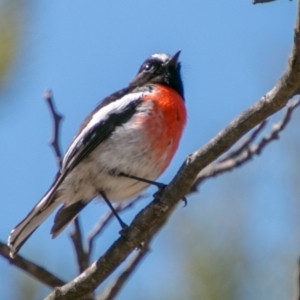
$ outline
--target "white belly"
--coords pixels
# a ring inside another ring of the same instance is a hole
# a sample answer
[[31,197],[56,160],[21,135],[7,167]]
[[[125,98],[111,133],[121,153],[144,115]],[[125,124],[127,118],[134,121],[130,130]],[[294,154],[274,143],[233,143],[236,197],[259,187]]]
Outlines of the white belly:
[[[114,132],[111,137],[103,142],[89,155],[72,170],[58,189],[59,197],[57,200],[66,203],[72,203],[80,200],[89,201],[93,198],[99,195],[99,191],[104,191],[110,201],[119,201],[131,199],[139,195],[144,189],[148,187],[147,183],[120,176],[115,176],[111,174],[112,170],[150,180],[156,180],[161,173],[163,169],[165,158],[168,154],[168,147],[164,155],[158,161],[154,159],[155,155],[152,148],[153,144],[145,138],[142,124],[137,124],[130,122],[125,125],[118,127]],[[160,130],[158,127],[158,136]]]

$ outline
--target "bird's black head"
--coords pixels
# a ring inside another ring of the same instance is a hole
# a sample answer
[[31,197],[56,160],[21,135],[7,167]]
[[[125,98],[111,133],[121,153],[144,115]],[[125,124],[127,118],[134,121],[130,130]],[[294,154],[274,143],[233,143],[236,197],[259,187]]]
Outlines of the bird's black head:
[[151,56],[143,63],[139,70],[137,75],[134,79],[130,84],[130,87],[137,87],[142,86],[146,84],[160,84],[168,86],[176,90],[184,99],[184,93],[182,81],[180,71],[181,66],[178,60],[180,54],[179,50],[175,55],[171,57],[166,54],[155,54]]

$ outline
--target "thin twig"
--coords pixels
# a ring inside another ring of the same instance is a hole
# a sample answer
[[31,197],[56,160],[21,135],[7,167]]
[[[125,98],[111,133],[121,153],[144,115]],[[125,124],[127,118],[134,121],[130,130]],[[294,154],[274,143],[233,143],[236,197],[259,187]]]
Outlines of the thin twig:
[[[131,261],[125,269],[115,281],[111,283],[111,284],[98,299],[99,300],[113,300],[122,289],[127,281],[143,260],[145,257],[149,252],[149,247],[145,245],[142,250],[141,250],[135,254],[135,255]],[[149,244],[148,240],[146,244]]]
[[[51,90],[47,90],[44,95],[44,99],[45,99],[49,107],[50,112],[53,120],[53,131],[51,143],[50,143],[54,150],[55,155],[57,163],[59,168],[61,168],[62,162],[62,152],[60,148],[59,142],[60,128],[62,117],[56,110],[54,104],[53,96]],[[78,264],[79,274],[87,268],[89,264],[89,255],[84,250],[83,242],[82,238],[82,234],[78,218],[77,216],[74,221],[74,228],[70,235],[73,243],[76,254]]]
[[62,161],[62,153],[59,144],[59,135],[60,125],[63,118],[62,115],[58,114],[54,106],[54,103],[52,94],[51,90],[47,90],[44,94],[44,98],[46,101],[49,107],[53,121],[53,129],[52,138],[50,144],[53,147],[55,155],[59,168],[61,167]]
[[73,230],[70,234],[71,240],[72,240],[76,255],[78,266],[79,274],[85,270],[89,265],[89,261],[90,261],[88,252],[84,250],[82,233],[79,221],[79,216],[78,216],[74,219],[73,223],[74,225]]
[[252,4],[256,5],[254,4],[263,4],[276,1],[278,0],[253,0],[252,3]]
[[290,122],[293,111],[300,105],[300,100],[295,100],[287,105],[287,109],[283,119],[279,122],[273,125],[273,129],[270,135],[264,137],[257,147],[258,149],[257,151],[264,148],[264,146],[270,142],[270,141],[275,140],[279,138],[279,133],[283,130],[285,129],[286,125]]
[[191,189],[188,194],[194,193],[199,191],[199,185],[203,183],[204,180],[220,175],[225,172],[231,171],[234,168],[240,165],[239,160],[240,162],[241,156],[243,159],[246,151],[246,154],[250,146],[250,145],[264,128],[267,123],[267,120],[265,120],[257,126],[253,131],[235,150],[231,151],[221,159],[215,163],[209,165],[200,172],[197,177]]
[[[38,280],[52,288],[59,286],[65,285],[65,282],[51,273],[45,269],[30,261],[24,258],[20,255],[16,255],[13,259],[9,256],[10,248],[0,241],[0,254],[5,258],[12,264],[18,267],[37,279]],[[59,168],[61,164],[61,153],[59,147],[58,139],[59,125],[61,121],[62,117],[58,114],[57,114],[53,104],[52,99],[51,91],[47,90],[44,95],[44,99],[45,99],[48,105],[52,115],[54,124],[53,131],[53,137],[51,143],[53,147]]]
[[14,265],[27,273],[37,279],[37,280],[50,287],[53,288],[60,286],[62,286],[67,283],[51,273],[42,267],[26,259],[20,255],[17,255],[12,259],[9,254],[10,250],[8,246],[1,242],[0,243],[0,255],[7,259],[12,265]]
[[199,174],[196,180],[191,189],[190,193],[197,192],[200,184],[202,184],[204,180],[223,174],[223,173],[231,171],[236,168],[251,160],[254,155],[260,155],[263,149],[271,142],[275,140],[279,139],[279,134],[286,126],[290,120],[293,112],[295,108],[299,106],[300,102],[299,99],[287,105],[287,109],[282,121],[275,124],[273,126],[271,133],[262,138],[260,142],[256,145],[251,146],[251,144],[257,136],[262,130],[265,126],[266,120],[258,126],[242,145],[235,150],[230,152],[226,157],[219,161],[204,168]]
[[72,239],[76,254],[77,258],[78,269],[79,273],[82,273],[89,265],[89,255],[86,250],[85,250],[83,245],[82,238],[81,226],[80,226],[78,218],[77,217],[74,221],[74,229],[70,234],[71,239]]
[[169,214],[157,225],[152,228],[149,233],[139,252],[136,253],[133,258],[124,270],[118,277],[103,293],[97,300],[113,300],[121,291],[131,276],[144,259],[146,255],[150,252],[150,245],[152,241],[158,232],[163,228],[167,221],[170,215]]
[[237,157],[243,153],[246,149],[248,149],[251,144],[261,132],[265,127],[267,123],[267,120],[265,120],[257,126],[242,142],[237,148],[231,151],[222,159],[218,162],[223,162],[233,158]]

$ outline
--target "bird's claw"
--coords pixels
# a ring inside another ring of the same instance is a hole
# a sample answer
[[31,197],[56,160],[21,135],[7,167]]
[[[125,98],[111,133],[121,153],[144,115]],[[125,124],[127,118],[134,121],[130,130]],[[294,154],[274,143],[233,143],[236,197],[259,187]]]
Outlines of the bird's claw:
[[184,203],[183,207],[186,207],[188,203],[187,200],[187,199],[184,195],[182,199],[181,199]]

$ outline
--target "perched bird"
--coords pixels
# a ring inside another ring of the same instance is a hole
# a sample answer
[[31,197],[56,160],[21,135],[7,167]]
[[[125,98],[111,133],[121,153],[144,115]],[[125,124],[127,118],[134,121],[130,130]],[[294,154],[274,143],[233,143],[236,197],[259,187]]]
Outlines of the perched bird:
[[51,233],[53,238],[57,236],[94,197],[101,197],[111,206],[110,201],[121,201],[131,199],[137,196],[151,184],[156,184],[155,180],[164,172],[176,152],[187,119],[184,98],[184,93],[180,70],[181,66],[178,61],[180,50],[175,55],[171,57],[165,54],[154,54],[143,63],[133,81],[125,88],[105,98],[84,121],[68,149],[63,159],[62,166],[49,190],[45,195],[29,213],[24,220],[13,229],[8,239],[11,257],[15,256],[25,242],[38,227],[57,207],[61,206],[55,217]]

